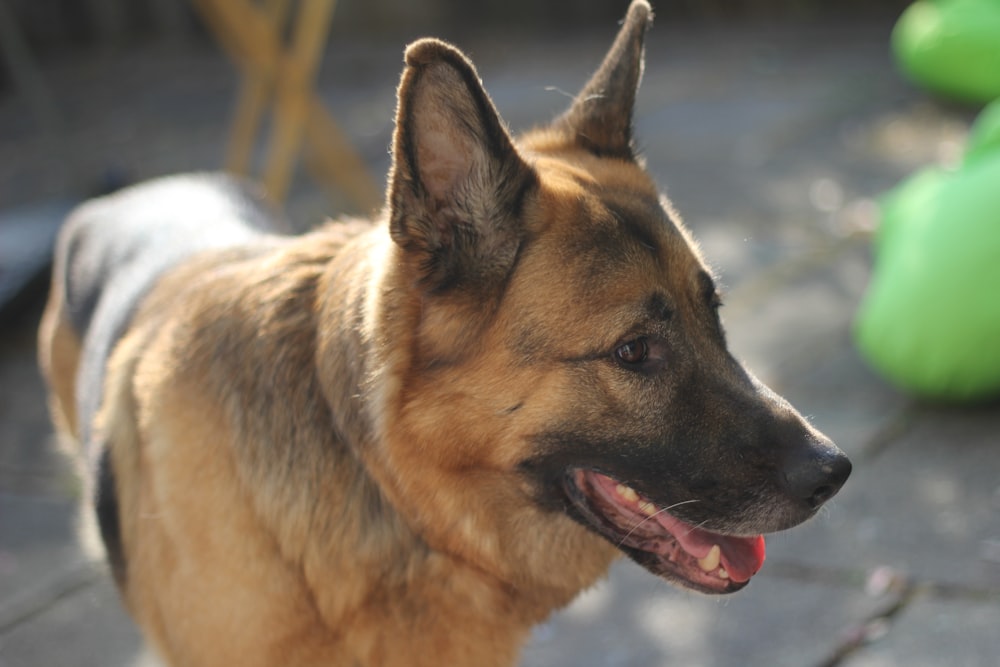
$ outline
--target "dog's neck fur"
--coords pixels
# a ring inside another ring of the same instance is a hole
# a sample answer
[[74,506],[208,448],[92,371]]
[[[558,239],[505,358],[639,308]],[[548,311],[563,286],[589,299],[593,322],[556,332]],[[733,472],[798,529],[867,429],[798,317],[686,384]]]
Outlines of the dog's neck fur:
[[[342,526],[321,542],[312,538],[306,545],[305,561],[315,549],[316,567],[329,567],[332,559],[345,569],[342,581],[349,587],[351,567],[368,572],[356,581],[377,582],[377,587],[357,591],[345,597],[343,587],[327,598],[319,588],[312,593],[328,627],[340,628],[369,613],[366,608],[375,601],[372,613],[385,614],[380,600],[393,599],[393,607],[402,611],[392,632],[423,634],[414,640],[414,646],[433,637],[462,651],[451,664],[507,665],[516,660],[516,650],[532,627],[578,594],[581,585],[556,590],[542,581],[518,581],[500,568],[490,571],[464,557],[430,543],[403,515],[381,489],[396,490],[399,481],[384,473],[379,461],[385,433],[378,416],[393,399],[390,395],[401,390],[396,378],[369,376],[370,368],[403,366],[412,362],[411,351],[392,345],[394,329],[416,326],[393,308],[376,310],[373,304],[388,299],[403,286],[390,284],[399,249],[389,239],[384,225],[378,224],[369,232],[360,235],[328,262],[317,284],[318,322],[316,354],[318,379],[335,425],[341,453],[336,462],[342,488],[352,488],[343,498],[366,498],[370,508],[363,526]],[[433,617],[466,619],[467,627],[456,628],[453,619],[446,627],[436,625]],[[428,616],[423,610],[441,608],[455,606],[458,614],[440,613]],[[441,591],[464,591],[465,595],[441,599]],[[341,530],[357,531],[355,537],[345,540],[335,533]],[[401,664],[414,664],[412,655],[397,657]],[[395,321],[385,321],[384,311],[397,312]],[[340,544],[351,544],[351,553],[338,553]],[[398,352],[396,359],[384,359],[386,349]],[[371,547],[358,553],[356,545],[360,543]],[[375,386],[386,395],[371,395]],[[381,577],[371,577],[371,571],[382,571]]]
[[[370,296],[361,285],[383,292],[393,288],[377,277],[393,260],[371,251],[376,244],[394,253],[384,224],[354,228],[347,240],[340,224],[280,245],[265,264],[219,266],[210,259],[192,263],[165,278],[163,286],[143,308],[153,336],[164,330],[154,313],[167,310],[163,300],[210,275],[219,298],[202,302],[192,319],[199,327],[171,333],[185,352],[179,364],[204,369],[204,387],[180,389],[180,399],[200,403],[205,396],[238,395],[240,400],[220,406],[232,426],[233,446],[243,450],[234,460],[234,472],[247,489],[253,512],[268,526],[290,573],[294,573],[325,631],[318,634],[334,644],[349,634],[337,664],[420,665],[423,656],[437,664],[511,665],[530,627],[567,602],[580,590],[554,590],[540,582],[518,581],[428,541],[380,487],[384,473],[377,463],[381,437],[374,403],[359,400],[370,389],[369,364],[393,328],[370,310]],[[297,377],[274,377],[275,368],[314,370]],[[295,451],[306,446],[325,455],[304,462]],[[352,508],[336,515],[319,514],[317,508]],[[291,395],[272,396],[275,385],[291,389]],[[225,336],[209,336],[212,327],[225,327]],[[399,647],[407,647],[405,654],[389,655]],[[276,355],[288,363],[274,365]]]
[[[570,152],[574,163],[598,166],[605,161],[636,167],[632,143],[632,110],[642,67],[642,43],[649,16],[648,4],[636,2],[605,61],[569,110],[547,129],[531,134],[519,149],[506,131],[471,64],[455,49],[435,40],[424,40],[408,49],[399,100],[385,224],[355,239],[327,265],[318,287],[319,310],[316,354],[320,384],[351,466],[350,484],[361,485],[373,508],[361,542],[373,545],[373,558],[359,565],[383,571],[379,589],[334,597],[340,606],[325,613],[332,626],[363,611],[367,599],[390,597],[403,608],[459,607],[467,627],[434,627],[432,619],[401,617],[398,632],[422,631],[464,654],[438,660],[455,664],[510,664],[528,629],[601,577],[619,552],[563,515],[545,535],[524,535],[519,518],[503,508],[525,506],[523,495],[532,491],[511,483],[515,470],[477,466],[480,488],[493,490],[493,507],[482,508],[467,471],[453,477],[446,467],[427,465],[428,444],[459,424],[428,424],[422,417],[421,400],[449,401],[448,389],[415,390],[412,380],[449,385],[446,369],[479,345],[530,232],[520,221],[497,213],[519,209],[540,186],[545,162],[562,164]],[[474,441],[485,451],[520,435],[503,433],[503,421],[492,420],[449,438]],[[428,517],[455,517],[452,525],[421,524]],[[467,591],[466,598],[441,599],[441,591]],[[392,472],[408,469],[405,480]],[[381,521],[394,529],[379,530]]]

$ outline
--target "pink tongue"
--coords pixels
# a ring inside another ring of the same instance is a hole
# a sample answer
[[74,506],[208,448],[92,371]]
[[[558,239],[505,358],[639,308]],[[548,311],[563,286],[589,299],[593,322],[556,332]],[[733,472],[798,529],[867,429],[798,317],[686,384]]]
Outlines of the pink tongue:
[[676,538],[681,547],[689,554],[698,559],[706,557],[714,544],[719,544],[721,552],[721,563],[732,580],[741,583],[749,580],[763,565],[766,552],[764,536],[744,538],[718,535],[695,527],[671,516],[665,512],[661,512],[655,516],[657,521]]

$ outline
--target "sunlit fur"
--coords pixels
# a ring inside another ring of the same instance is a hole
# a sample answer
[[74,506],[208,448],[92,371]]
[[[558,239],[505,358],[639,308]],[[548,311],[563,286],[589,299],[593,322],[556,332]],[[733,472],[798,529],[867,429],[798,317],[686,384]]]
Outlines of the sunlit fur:
[[[731,420],[748,457],[774,457],[760,430],[781,420],[805,439],[815,433],[792,409],[757,385],[730,356],[704,284],[705,265],[689,236],[634,154],[630,125],[650,7],[635,0],[607,59],[565,115],[516,141],[510,137],[467,58],[443,41],[423,40],[406,50],[386,211],[375,222],[335,222],[299,238],[259,233],[251,243],[194,254],[166,270],[139,302],[108,358],[92,440],[108,452],[117,512],[109,547],[124,602],[159,655],[174,666],[513,665],[529,629],[603,576],[619,549],[570,513],[553,480],[570,464],[617,471],[646,496],[694,514],[684,518],[732,532],[781,529],[810,516],[751,466],[739,466],[722,423]],[[74,256],[57,257],[52,293],[40,334],[41,360],[59,427],[78,436],[77,379],[86,331],[76,330],[62,285],[72,278]],[[647,378],[615,366],[611,353],[641,326],[671,340],[670,368]],[[66,235],[98,233],[102,218],[123,215],[122,199],[98,201]],[[720,503],[691,502],[689,482],[711,476]],[[680,443],[694,428],[705,440]]]

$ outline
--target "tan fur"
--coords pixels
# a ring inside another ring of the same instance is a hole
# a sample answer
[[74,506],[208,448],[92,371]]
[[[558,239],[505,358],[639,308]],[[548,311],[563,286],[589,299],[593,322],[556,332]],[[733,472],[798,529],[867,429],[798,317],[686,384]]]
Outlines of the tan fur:
[[[612,363],[630,321],[645,322],[651,286],[668,296],[690,335],[684,353],[721,376],[738,375],[747,396],[756,389],[726,361],[699,278],[707,269],[687,233],[631,151],[631,110],[649,7],[636,0],[609,56],[567,115],[513,144],[465,57],[441,42],[423,41],[406,51],[386,215],[375,223],[334,223],[302,237],[271,241],[268,251],[232,249],[201,253],[166,272],[145,297],[110,357],[95,430],[110,450],[127,573],[120,580],[127,606],[166,663],[179,666],[374,665],[512,665],[530,628],[603,576],[619,552],[613,544],[540,498],[539,482],[523,469],[550,454],[544,439],[569,428],[615,429],[615,438],[644,443],[669,426],[670,399],[635,393],[635,377]],[[72,330],[58,275],[40,332],[41,363],[51,388],[57,423],[78,435],[74,390],[83,333]],[[760,532],[792,523],[778,514],[751,518]],[[645,216],[652,218],[634,239],[618,216]]]
[[53,281],[44,313],[40,324],[39,339],[39,362],[43,375],[48,379],[50,386],[49,408],[53,419],[61,432],[70,434],[78,432],[78,426],[75,403],[75,380],[78,369],[81,350],[81,344],[78,334],[72,330],[63,308],[64,297],[62,284],[58,281]]

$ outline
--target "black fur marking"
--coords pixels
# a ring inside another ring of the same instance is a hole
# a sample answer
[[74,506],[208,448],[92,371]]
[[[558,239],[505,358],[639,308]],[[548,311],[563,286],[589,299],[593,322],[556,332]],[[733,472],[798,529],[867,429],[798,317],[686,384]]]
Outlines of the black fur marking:
[[643,248],[648,249],[654,259],[659,259],[660,255],[660,245],[654,233],[643,224],[638,222],[635,217],[618,214],[619,219],[627,234],[636,240]]
[[650,296],[646,303],[646,309],[651,320],[655,322],[669,322],[673,316],[673,309],[665,295],[657,291]]
[[94,506],[102,539],[112,574],[120,587],[124,587],[127,577],[127,563],[122,541],[118,500],[115,475],[109,451],[105,445],[98,459],[95,472]]

